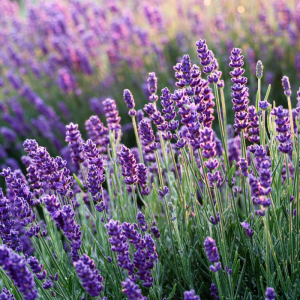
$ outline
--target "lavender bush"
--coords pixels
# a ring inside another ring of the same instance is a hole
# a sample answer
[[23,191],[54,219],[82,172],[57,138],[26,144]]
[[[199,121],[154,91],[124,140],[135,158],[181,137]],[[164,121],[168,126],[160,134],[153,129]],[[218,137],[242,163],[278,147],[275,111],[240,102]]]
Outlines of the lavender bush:
[[[126,148],[116,102],[109,98],[104,100],[106,127],[98,116],[91,116],[85,123],[88,139],[84,140],[78,125],[71,122],[65,129],[65,139],[71,152],[67,159],[51,156],[47,149],[32,139],[26,139],[23,144],[26,155],[21,159],[27,170],[24,176],[20,170],[12,171],[9,166],[0,172],[6,183],[0,194],[0,269],[2,289],[1,299],[140,299],[167,300],[174,299],[196,300],[203,299],[298,299],[300,294],[299,286],[299,172],[300,144],[299,109],[300,91],[295,102],[288,76],[282,78],[283,88],[289,110],[268,101],[271,85],[262,95],[263,63],[258,61],[256,70],[258,86],[254,102],[245,73],[242,49],[233,48],[230,55],[231,95],[232,109],[235,115],[234,124],[228,124],[224,87],[218,62],[205,40],[198,40],[194,49],[198,54],[199,64],[193,64],[187,53],[174,67],[176,82],[174,91],[166,87],[160,91],[157,87],[159,80],[153,72],[148,77],[149,101],[141,112],[135,110],[135,94],[126,88],[123,95],[136,137],[136,147]],[[213,123],[218,124],[219,136],[213,129]]]

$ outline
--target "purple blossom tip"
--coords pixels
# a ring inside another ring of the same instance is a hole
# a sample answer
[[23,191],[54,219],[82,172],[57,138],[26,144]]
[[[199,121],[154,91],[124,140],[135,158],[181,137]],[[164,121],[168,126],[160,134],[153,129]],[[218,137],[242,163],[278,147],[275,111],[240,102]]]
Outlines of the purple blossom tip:
[[267,287],[265,294],[266,297],[265,300],[275,300],[276,294],[274,290],[275,289],[271,287]]
[[200,297],[196,295],[195,296],[195,291],[193,290],[189,291],[185,291],[184,294],[184,300],[200,300]]
[[284,94],[288,97],[290,97],[292,93],[290,84],[289,79],[287,76],[283,76],[282,81],[282,85],[284,90]]

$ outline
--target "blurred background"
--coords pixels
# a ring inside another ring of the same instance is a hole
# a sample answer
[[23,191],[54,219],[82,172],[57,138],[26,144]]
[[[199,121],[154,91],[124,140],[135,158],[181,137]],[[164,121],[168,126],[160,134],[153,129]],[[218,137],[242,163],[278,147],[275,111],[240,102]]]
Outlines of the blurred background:
[[51,155],[60,155],[65,159],[69,158],[65,140],[65,125],[71,122],[78,123],[84,139],[86,135],[84,123],[91,115],[97,114],[105,124],[102,102],[107,96],[115,99],[122,118],[123,142],[130,146],[134,145],[135,141],[131,123],[123,98],[123,89],[130,89],[135,99],[137,109],[141,109],[147,101],[148,95],[146,80],[149,72],[155,72],[158,78],[158,91],[167,86],[172,93],[175,88],[173,66],[181,59],[182,55],[188,53],[194,63],[199,64],[196,51],[195,42],[200,39],[205,39],[218,60],[225,82],[225,93],[229,123],[233,122],[233,115],[230,93],[229,56],[233,47],[239,47],[243,49],[251,103],[255,101],[257,86],[255,71],[256,62],[260,59],[265,66],[262,88],[264,94],[269,84],[273,85],[269,100],[287,107],[280,80],[284,74],[289,77],[293,89],[292,106],[296,105],[296,92],[300,84],[300,3],[296,0],[255,0],[249,1],[239,0],[104,0],[61,0],[21,1],[0,0],[1,17],[0,22],[0,162],[1,168],[9,166],[13,169],[23,168],[20,158],[23,154],[22,142],[27,138],[37,140],[39,144],[47,147]]

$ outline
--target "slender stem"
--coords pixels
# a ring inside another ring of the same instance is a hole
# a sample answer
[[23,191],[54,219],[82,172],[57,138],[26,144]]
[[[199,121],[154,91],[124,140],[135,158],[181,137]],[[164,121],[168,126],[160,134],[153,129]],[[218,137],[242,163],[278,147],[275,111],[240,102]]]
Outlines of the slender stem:
[[295,145],[295,141],[294,126],[293,117],[292,113],[291,100],[289,96],[287,98],[289,113],[290,120],[291,132],[293,140],[293,145]]
[[143,163],[144,163],[142,148],[140,139],[138,133],[137,125],[136,124],[135,118],[133,115],[132,120],[132,122],[135,134],[137,145],[139,150],[140,158],[140,162]]

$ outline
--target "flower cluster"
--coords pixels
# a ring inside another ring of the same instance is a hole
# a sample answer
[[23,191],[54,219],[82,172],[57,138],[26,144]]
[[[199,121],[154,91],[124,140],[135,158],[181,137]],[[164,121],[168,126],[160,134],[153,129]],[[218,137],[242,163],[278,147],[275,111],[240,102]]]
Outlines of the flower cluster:
[[200,139],[201,143],[200,146],[203,150],[202,152],[202,156],[206,159],[205,164],[206,168],[210,171],[207,174],[207,176],[211,186],[215,186],[214,185],[215,182],[217,186],[220,186],[223,180],[222,176],[219,170],[213,173],[213,170],[217,169],[219,165],[219,164],[218,160],[213,158],[216,156],[216,149],[215,151],[216,144],[213,140],[213,131],[211,128],[205,127],[204,126],[204,130],[200,130]]
[[[208,259],[213,264],[209,267],[212,272],[218,272],[221,268],[221,262],[219,262],[220,258],[219,255],[215,242],[212,238],[208,237],[205,240],[204,245]],[[213,263],[216,263],[214,266]]]
[[276,294],[273,288],[269,287],[267,287],[265,294],[266,297],[265,300],[275,300]]
[[14,229],[14,221],[12,217],[11,209],[9,205],[9,200],[5,197],[1,188],[0,189],[0,236],[2,240],[3,244],[4,244],[10,248],[18,252],[23,250],[23,248],[20,242],[18,235],[19,232]]
[[38,292],[35,288],[34,276],[29,270],[26,265],[26,260],[21,256],[15,253],[9,248],[4,245],[0,245],[0,265],[13,282],[14,284],[23,295],[25,300],[32,300],[37,299]]
[[66,238],[69,240],[71,249],[71,256],[73,261],[78,261],[79,257],[78,252],[81,246],[82,241],[81,240],[82,233],[80,230],[80,225],[76,223],[75,218],[75,213],[70,205],[64,205],[62,208],[57,196],[53,195],[48,195],[43,199],[47,210],[50,214],[51,218],[62,231]]
[[129,274],[133,274],[134,268],[132,262],[130,258],[128,248],[129,250],[129,245],[126,241],[126,237],[122,232],[122,228],[119,224],[119,221],[110,220],[106,225],[105,225],[108,230],[108,235],[112,237],[109,240],[112,246],[110,249],[118,254],[117,260],[119,266],[124,269],[127,269]]
[[5,287],[3,287],[2,292],[0,295],[0,300],[15,300],[15,299],[14,295],[10,293],[9,289],[8,291]]
[[149,73],[149,76],[147,80],[148,84],[148,90],[151,95],[150,94],[149,101],[152,102],[156,102],[158,100],[158,96],[156,95],[157,89],[157,80],[156,76],[154,72],[150,72],[152,73]]
[[103,278],[99,273],[99,272],[95,267],[94,261],[87,255],[85,253],[79,260],[74,263],[78,277],[80,278],[82,282],[82,286],[86,289],[87,293],[93,297],[96,297],[100,295],[100,293],[103,289],[103,284],[102,286]]
[[[151,271],[154,267],[154,263],[158,257],[156,251],[155,244],[150,234],[146,234],[144,237],[135,230],[139,227],[134,222],[133,226],[129,223],[125,222],[120,226],[118,221],[110,220],[106,226],[108,230],[108,235],[113,236],[108,240],[112,245],[112,251],[119,253],[117,259],[119,266],[127,270],[134,282],[136,277],[133,273],[134,271],[134,266],[137,270],[136,274],[143,283],[143,287],[151,287],[153,284],[153,278],[151,278]],[[137,217],[142,232],[146,231],[148,227],[146,224],[144,215],[139,211]],[[134,246],[136,251],[133,254],[133,263],[130,258],[128,250],[129,248],[127,241]]]
[[233,105],[233,109],[235,112],[235,122],[234,127],[236,131],[245,131],[249,125],[248,120],[248,116],[247,109],[249,101],[248,96],[248,89],[245,85],[247,82],[247,78],[242,76],[244,74],[245,70],[241,68],[244,64],[243,60],[244,56],[241,54],[242,50],[238,48],[234,48],[231,53],[230,57],[231,61],[229,66],[235,69],[229,73],[232,77],[233,86],[231,87],[232,91],[231,97],[232,95],[233,99],[232,98]]
[[138,179],[137,174],[138,174],[136,161],[133,154],[131,153],[130,149],[129,149],[123,145],[122,144],[121,149],[118,153],[119,159],[119,161],[122,167],[122,174],[125,178],[124,181],[129,187],[137,183]]
[[196,295],[195,296],[195,291],[193,290],[189,291],[185,291],[184,294],[184,300],[200,300],[200,297]]
[[[39,226],[35,226],[34,223],[36,219],[36,215],[33,211],[32,207],[39,202],[33,199],[33,195],[30,191],[28,187],[21,178],[17,178],[16,173],[11,172],[10,168],[6,169],[3,169],[0,175],[4,177],[6,181],[7,185],[15,195],[13,202],[13,206],[16,217],[19,219],[20,223],[26,230],[25,234],[30,237],[34,235],[38,235],[40,228]],[[14,239],[16,239],[16,232],[13,232]]]
[[211,285],[210,291],[211,291],[210,295],[216,300],[219,300],[220,299],[218,290],[215,284],[213,282]]
[[120,133],[122,136],[121,129],[121,125],[119,124],[121,120],[121,117],[119,117],[119,113],[116,105],[115,100],[108,98],[102,102],[104,106],[106,120],[107,122],[107,126],[110,131],[115,131],[115,138],[117,138]]
[[[30,179],[34,178],[36,188],[41,186],[39,180],[47,182],[49,189],[55,191],[59,194],[64,197],[73,197],[73,192],[71,188],[73,184],[73,179],[70,175],[70,170],[66,168],[67,162],[60,157],[53,158],[44,147],[40,147],[35,140],[26,140],[23,145],[24,145],[24,149],[32,159],[28,168],[27,169],[29,173],[27,175]],[[80,160],[83,161],[82,154],[82,146],[80,146],[80,154],[76,154],[76,156],[80,157]],[[40,188],[39,191],[35,190],[35,195],[41,195],[44,191]],[[73,155],[75,152],[71,155],[73,158],[73,162],[75,162]],[[77,162],[80,161],[76,159]],[[80,135],[79,130],[78,133]]]
[[131,93],[128,89],[125,89],[123,95],[124,100],[128,108],[130,109],[128,115],[132,117],[136,116],[136,110],[134,109],[135,105],[134,99]]
[[78,129],[78,124],[75,124],[71,122],[70,124],[66,126],[66,142],[69,142],[69,146],[71,150],[72,154],[71,155],[74,165],[82,163],[84,161],[82,153],[82,140],[80,132]]
[[289,78],[287,76],[283,76],[282,81],[282,85],[284,90],[284,94],[288,97],[290,97],[292,93],[291,90],[290,81],[289,83]]
[[126,282],[122,282],[123,289],[122,292],[125,293],[129,300],[145,300],[148,298],[143,296],[141,290],[140,290],[138,285],[134,283],[135,282],[128,278],[124,281]]
[[[248,131],[250,135],[249,134],[248,140],[253,143],[257,145],[260,141],[259,132],[259,118],[255,107],[253,106],[249,106],[248,109],[248,114],[249,126]],[[252,152],[255,151],[255,146],[252,145],[247,148]]]
[[[264,150],[263,146],[258,146],[256,149],[255,154],[257,165],[258,171],[260,176],[258,180],[253,174],[249,174],[249,183],[251,188],[251,192],[253,204],[257,205],[261,205],[265,208],[271,205],[271,199],[267,197],[271,191],[271,185],[272,181],[271,168],[272,164],[270,158],[266,155],[266,151]],[[256,213],[264,216],[264,210],[257,210]]]
[[108,134],[108,130],[103,124],[99,118],[98,116],[92,116],[85,122],[85,126],[88,133],[89,138],[95,143],[100,153],[102,154],[106,152],[109,141]]
[[149,187],[147,185],[147,168],[144,164],[140,163],[138,164],[137,165],[137,176],[138,182],[142,190],[141,189],[141,194],[144,195],[149,195],[150,191]]
[[284,107],[280,106],[272,109],[271,114],[275,116],[276,116],[275,122],[276,124],[276,130],[278,134],[276,137],[279,142],[278,150],[282,153],[289,153],[292,149],[291,134],[290,127],[291,129],[289,115],[287,110],[286,110],[282,108]]
[[102,211],[105,207],[102,201],[103,199],[103,192],[102,185],[105,180],[104,167],[105,163],[100,154],[100,151],[97,149],[95,144],[91,140],[87,140],[87,142],[83,144],[84,153],[88,161],[88,166],[87,183],[88,189],[92,196],[93,200],[97,203],[96,208],[97,210]]

